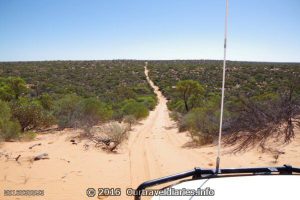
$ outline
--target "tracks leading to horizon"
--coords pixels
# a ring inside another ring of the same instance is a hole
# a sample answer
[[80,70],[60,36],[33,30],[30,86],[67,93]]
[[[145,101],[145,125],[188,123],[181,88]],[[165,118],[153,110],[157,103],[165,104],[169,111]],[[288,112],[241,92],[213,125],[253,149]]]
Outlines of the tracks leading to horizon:
[[[185,133],[178,133],[178,132],[175,122],[170,119],[168,110],[166,105],[167,101],[158,88],[149,77],[149,71],[145,63],[144,71],[148,82],[153,89],[158,99],[158,103],[154,110],[150,112],[148,118],[142,121],[142,125],[136,127],[134,131],[131,134],[128,143],[128,150],[131,186],[136,187],[143,182],[147,180],[152,179],[190,169],[199,165],[199,156],[195,149],[187,149],[182,147],[185,143],[189,141],[189,137],[187,137]],[[206,158],[208,162],[211,159]]]

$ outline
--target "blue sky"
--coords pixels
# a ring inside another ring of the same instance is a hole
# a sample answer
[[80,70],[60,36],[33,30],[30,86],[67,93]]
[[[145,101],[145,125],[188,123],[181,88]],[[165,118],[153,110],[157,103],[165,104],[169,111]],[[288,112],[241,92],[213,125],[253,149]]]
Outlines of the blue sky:
[[[102,59],[222,59],[223,55],[225,0],[0,0],[0,61],[53,60],[79,60]],[[300,0],[229,0],[229,23],[228,58],[232,60],[300,62]]]

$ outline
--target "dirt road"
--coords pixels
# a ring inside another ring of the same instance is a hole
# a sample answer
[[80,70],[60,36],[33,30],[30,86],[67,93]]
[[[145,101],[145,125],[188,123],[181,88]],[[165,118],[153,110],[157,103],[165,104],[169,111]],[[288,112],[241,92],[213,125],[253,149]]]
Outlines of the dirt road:
[[131,134],[128,147],[129,147],[130,172],[131,182],[131,186],[137,186],[143,181],[190,169],[201,164],[200,160],[205,160],[206,164],[213,162],[213,158],[203,154],[201,159],[200,156],[195,150],[182,148],[183,145],[189,141],[189,139],[186,135],[186,133],[178,133],[176,125],[170,118],[166,103],[168,102],[159,90],[149,78],[147,66],[145,69],[145,73],[148,81],[153,88],[158,98],[158,104],[154,111],[151,112],[149,117],[143,122],[143,126],[137,128],[135,132]]
[[[80,130],[69,129],[39,135],[33,142],[5,142],[0,147],[0,199],[42,199],[69,200],[96,199],[87,197],[86,192],[87,188],[122,188],[122,197],[108,197],[108,199],[134,199],[125,195],[126,188],[135,188],[144,181],[192,169],[196,167],[214,168],[216,153],[216,147],[212,145],[195,148],[182,147],[191,140],[186,133],[178,133],[175,123],[170,119],[166,104],[167,101],[158,89],[148,77],[148,70],[145,66],[145,73],[150,84],[154,89],[159,101],[155,109],[151,111],[149,117],[134,126],[128,140],[118,149],[118,153],[106,153],[91,145],[87,150],[85,146],[89,141],[79,140],[75,146],[69,140],[80,133]],[[279,149],[285,153],[279,157],[278,163],[274,163],[273,155],[267,153],[263,154],[254,149],[243,154],[234,155],[228,154],[221,156],[221,167],[239,167],[281,165],[287,163],[300,167],[300,138],[298,137],[290,144]],[[12,190],[37,189],[44,190],[44,197],[5,197],[3,192],[8,189]],[[31,157],[43,153],[49,153],[49,159],[31,162]],[[28,148],[37,142],[42,144],[31,149]],[[14,159],[21,154],[18,162]]]

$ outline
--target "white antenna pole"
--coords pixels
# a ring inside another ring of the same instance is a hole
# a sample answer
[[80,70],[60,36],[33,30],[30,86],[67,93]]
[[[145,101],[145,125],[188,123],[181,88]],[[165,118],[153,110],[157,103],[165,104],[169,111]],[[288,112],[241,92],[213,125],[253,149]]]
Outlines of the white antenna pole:
[[224,101],[225,82],[226,64],[226,59],[227,41],[227,32],[228,14],[228,0],[226,0],[226,6],[225,23],[225,29],[224,46],[224,52],[223,69],[222,87],[221,105],[220,121],[219,130],[218,147],[217,157],[216,164],[216,173],[219,173],[220,159],[221,147],[222,129],[223,119]]

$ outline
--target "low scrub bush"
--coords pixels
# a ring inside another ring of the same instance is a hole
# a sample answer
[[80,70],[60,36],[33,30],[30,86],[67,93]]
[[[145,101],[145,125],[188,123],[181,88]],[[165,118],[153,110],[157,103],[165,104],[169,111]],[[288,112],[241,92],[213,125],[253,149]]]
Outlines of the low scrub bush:
[[125,116],[123,121],[128,124],[129,124],[129,129],[131,130],[133,124],[136,123],[137,120],[136,120],[135,116],[131,115],[126,115],[128,116]]
[[43,108],[47,110],[52,110],[54,107],[54,102],[52,98],[49,94],[43,94],[39,97],[39,101]]
[[169,115],[172,120],[176,121],[180,121],[182,117],[182,114],[178,112],[174,111],[171,111]]
[[136,101],[132,99],[128,100],[126,100],[123,105],[122,110],[125,116],[126,115],[132,115],[137,119],[141,119],[147,117],[149,113],[149,111],[146,106],[142,103]]
[[0,120],[0,139],[3,140],[8,140],[15,139],[19,138],[20,134],[21,127],[19,123],[16,121],[4,120]]
[[25,81],[21,78],[19,77],[15,77],[1,78],[0,76],[0,99],[7,101],[10,101],[14,99],[18,99],[21,95],[26,94],[28,91]]
[[104,122],[112,118],[112,111],[111,107],[102,102],[95,98],[86,98],[88,99],[84,99],[80,102],[76,112],[77,114],[75,115],[76,117],[77,124],[87,132],[85,133],[90,133],[90,129],[95,125],[101,122]]
[[0,140],[6,140],[15,139],[19,137],[21,128],[19,123],[16,121],[12,120],[12,116],[10,107],[9,107],[8,103],[5,102],[0,100]]
[[56,103],[55,115],[58,120],[58,124],[60,128],[65,128],[69,127],[69,128],[73,127],[74,128],[78,127],[84,129],[86,133],[90,132],[91,127],[101,122],[104,122],[112,118],[112,108],[106,104],[102,102],[96,98],[88,98],[84,99],[74,94],[70,94],[65,96]]
[[123,127],[120,123],[114,122],[106,126],[105,131],[105,132],[110,139],[112,141],[117,142],[115,143],[120,144],[125,138],[126,140],[127,135],[127,131],[125,127]]
[[157,99],[155,97],[151,96],[144,96],[137,98],[137,102],[139,102],[146,106],[149,110],[153,110],[155,107],[157,103]]
[[59,128],[68,128],[75,127],[76,125],[76,123],[79,105],[82,99],[82,98],[74,94],[70,94],[66,95],[62,98],[55,102],[55,109],[54,114],[57,120]]
[[215,135],[217,131],[217,124],[213,122],[206,118],[205,111],[199,108],[190,112],[183,117],[179,123],[179,129],[180,131],[184,131],[189,130],[193,139],[194,140],[200,144],[207,144],[212,142]]
[[[199,143],[204,144],[210,143],[214,140],[213,139],[217,134],[219,126],[219,115],[220,117],[219,109],[219,97],[217,96],[212,96],[205,102],[205,106],[197,108],[196,108],[192,110],[182,117],[179,123],[179,129],[182,131],[189,130],[195,140],[197,140]],[[226,117],[227,113],[225,110],[225,115]]]
[[55,119],[52,115],[52,114],[48,112],[36,101],[23,97],[17,101],[12,104],[12,110],[13,118],[19,121],[21,128],[22,132],[30,130],[42,128],[51,126],[55,123]]

